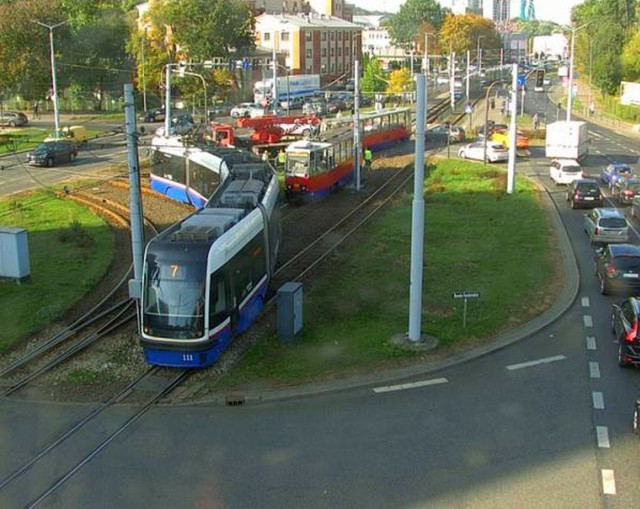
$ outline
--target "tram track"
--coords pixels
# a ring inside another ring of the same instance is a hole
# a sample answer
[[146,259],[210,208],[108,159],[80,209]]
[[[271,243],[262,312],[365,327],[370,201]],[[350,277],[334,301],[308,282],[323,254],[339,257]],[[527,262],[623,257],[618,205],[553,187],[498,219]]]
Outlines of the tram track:
[[[56,476],[40,494],[23,504],[24,507],[32,508],[38,506],[57,491],[87,464],[154,407],[159,402],[183,383],[193,374],[193,370],[184,370],[175,375],[173,371],[171,376],[164,377],[161,388],[157,389],[122,422],[118,425],[96,444],[83,451],[80,458],[72,458],[73,454],[63,454],[63,461],[56,461],[56,466],[63,462],[68,463]],[[28,459],[22,463],[7,476],[0,480],[0,493],[4,492],[11,486],[26,478],[30,472],[36,469],[38,464],[42,462],[54,452],[62,448],[63,444],[73,438],[78,438],[81,431],[85,430],[86,426],[115,405],[123,402],[138,390],[149,392],[140,386],[151,377],[159,377],[162,371],[167,373],[171,371],[157,367],[150,367],[142,374],[91,411],[64,429]],[[94,436],[102,436],[104,424],[102,420]],[[40,482],[43,477],[34,472]]]

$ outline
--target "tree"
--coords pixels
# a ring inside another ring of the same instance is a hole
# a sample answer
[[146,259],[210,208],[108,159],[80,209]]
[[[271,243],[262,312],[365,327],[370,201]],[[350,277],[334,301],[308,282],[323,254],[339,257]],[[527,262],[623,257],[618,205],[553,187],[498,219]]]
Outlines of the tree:
[[475,51],[478,45],[478,41],[481,40],[483,49],[495,49],[500,48],[501,44],[500,37],[492,21],[474,14],[456,15],[450,14],[446,16],[440,32],[440,43],[443,50],[448,52],[449,48],[459,55],[466,52],[468,50]]
[[406,92],[412,91],[414,87],[414,82],[409,68],[404,67],[404,68],[392,71],[389,78],[389,83],[386,91],[391,94],[400,94]]
[[624,80],[635,81],[640,81],[640,28],[637,28],[633,35],[625,45],[621,57],[622,75]]
[[391,19],[388,24],[389,33],[392,40],[395,45],[408,48],[415,42],[420,32],[420,27],[425,22],[437,29],[441,27],[446,11],[434,0],[406,0],[397,13]]
[[385,90],[387,85],[383,75],[384,75],[380,61],[372,57],[364,69],[363,75],[360,81],[360,87],[363,92],[370,93],[381,92]]

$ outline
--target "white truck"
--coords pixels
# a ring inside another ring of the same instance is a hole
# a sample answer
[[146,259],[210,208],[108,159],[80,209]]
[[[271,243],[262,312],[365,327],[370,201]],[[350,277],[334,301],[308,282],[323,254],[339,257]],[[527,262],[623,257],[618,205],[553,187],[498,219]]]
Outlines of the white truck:
[[553,159],[570,159],[580,161],[588,154],[588,147],[587,124],[582,121],[558,121],[546,125],[546,157]]
[[[301,99],[314,96],[320,91],[320,75],[289,75],[291,76],[277,77],[277,88],[278,102],[300,98]],[[261,104],[267,100],[271,100],[274,94],[273,79],[269,78],[261,81],[257,81],[254,85],[254,103]]]

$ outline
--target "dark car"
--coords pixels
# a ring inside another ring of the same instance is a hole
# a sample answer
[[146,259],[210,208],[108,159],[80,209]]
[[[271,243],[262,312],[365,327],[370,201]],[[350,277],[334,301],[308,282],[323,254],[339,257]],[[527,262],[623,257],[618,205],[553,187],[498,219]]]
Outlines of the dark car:
[[172,116],[171,123],[172,127],[177,134],[181,135],[190,134],[195,128],[195,122],[192,115],[188,113],[184,112],[179,112]]
[[441,141],[447,142],[447,136],[450,143],[459,143],[465,141],[465,132],[463,128],[459,126],[455,126],[451,127],[444,124],[430,128],[426,132],[426,139],[430,141]]
[[632,174],[632,170],[630,166],[625,164],[610,164],[604,168],[601,173],[601,178],[602,182],[608,184],[610,188],[614,185],[616,180],[620,178],[629,178]]
[[348,108],[345,101],[341,99],[333,99],[328,102],[327,107],[327,111],[330,113],[335,113],[345,111],[347,111]]
[[631,204],[634,197],[640,194],[640,178],[634,177],[627,178],[620,178],[615,180],[612,189],[612,196],[616,198],[621,204]]
[[322,116],[327,114],[327,106],[324,100],[315,99],[304,103],[302,107],[302,113],[305,115],[318,115]]
[[0,110],[0,126],[18,127],[28,125],[28,117],[24,113],[12,111]]
[[215,120],[216,117],[230,116],[230,112],[234,105],[228,102],[221,102],[213,105],[207,112],[209,120]]
[[600,283],[600,292],[604,295],[611,293],[612,290],[634,290],[640,288],[640,247],[632,244],[610,244],[596,250],[595,259],[595,274]]
[[140,119],[144,122],[160,122],[165,120],[166,116],[165,109],[163,108],[157,108],[148,110],[142,115]]
[[60,163],[69,162],[74,162],[78,154],[77,148],[75,144],[65,140],[52,141],[40,143],[33,151],[27,154],[27,164],[34,166],[43,166],[52,167]]
[[622,367],[640,363],[640,347],[639,328],[640,300],[634,297],[629,297],[619,304],[612,305],[611,324],[611,330],[618,342],[618,364]]
[[602,207],[605,198],[600,189],[599,183],[594,179],[578,179],[568,186],[566,197],[566,200],[570,202],[572,209],[581,208],[585,208]]

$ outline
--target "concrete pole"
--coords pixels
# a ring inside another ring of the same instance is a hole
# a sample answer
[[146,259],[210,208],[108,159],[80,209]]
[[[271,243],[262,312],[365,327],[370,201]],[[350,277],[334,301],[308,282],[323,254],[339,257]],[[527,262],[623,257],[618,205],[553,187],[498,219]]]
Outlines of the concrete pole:
[[409,341],[418,343],[421,339],[421,327],[423,280],[424,232],[424,208],[425,208],[423,191],[424,179],[425,139],[426,97],[426,84],[424,76],[417,76],[417,91],[414,178],[414,196],[412,206],[412,230],[411,255],[410,300],[409,331],[408,335]]
[[470,99],[470,50],[467,50],[466,73],[466,100],[469,101]]
[[361,190],[361,160],[362,150],[360,136],[360,123],[359,100],[359,76],[360,72],[359,67],[359,60],[354,60],[354,127],[353,136],[354,140],[353,147],[354,157],[355,187],[356,192]]
[[165,105],[165,136],[169,136],[170,132],[171,120],[171,64],[166,64],[165,68],[166,72],[165,79],[166,86]]
[[566,120],[571,122],[571,114],[573,98],[573,76],[574,62],[575,40],[576,33],[577,29],[573,28],[572,31],[572,35],[570,55],[569,70],[568,96],[567,103],[567,113]]
[[144,243],[144,236],[140,179],[138,152],[138,141],[136,125],[133,84],[124,84],[125,108],[125,120],[130,187],[130,210],[132,253],[134,272],[134,279],[129,281],[129,297],[137,299],[141,297],[140,293],[143,269]]
[[454,96],[455,88],[454,84],[455,84],[455,52],[450,52],[450,98],[451,111],[454,112],[455,110],[455,100]]
[[518,68],[518,64],[514,63],[512,66],[512,80],[511,103],[511,120],[509,134],[509,152],[508,167],[507,190],[507,194],[513,194],[515,189],[515,176],[516,154],[517,105]]
[[273,85],[272,87],[273,95],[272,99],[273,113],[277,115],[278,97],[278,68],[276,48],[276,32],[274,32],[273,37],[272,63],[273,69]]
[[143,101],[143,109],[146,113],[147,107],[146,83],[145,74],[145,49],[146,33],[145,29],[145,35],[142,36],[141,43],[142,77]]

